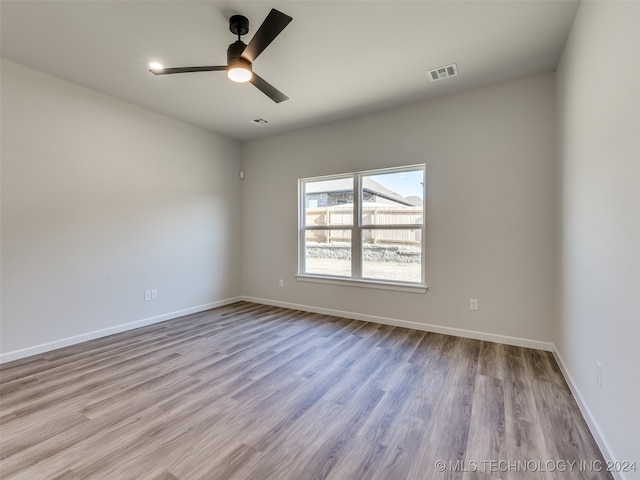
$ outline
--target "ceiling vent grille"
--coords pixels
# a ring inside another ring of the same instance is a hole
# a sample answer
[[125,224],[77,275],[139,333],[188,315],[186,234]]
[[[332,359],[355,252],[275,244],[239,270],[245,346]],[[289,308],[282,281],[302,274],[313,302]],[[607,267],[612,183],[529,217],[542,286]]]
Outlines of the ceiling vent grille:
[[263,118],[258,118],[250,121],[250,123],[252,123],[257,126],[261,126],[266,125],[270,123],[269,121]]
[[453,64],[449,65],[430,70],[428,72],[430,80],[433,82],[458,75],[457,64]]

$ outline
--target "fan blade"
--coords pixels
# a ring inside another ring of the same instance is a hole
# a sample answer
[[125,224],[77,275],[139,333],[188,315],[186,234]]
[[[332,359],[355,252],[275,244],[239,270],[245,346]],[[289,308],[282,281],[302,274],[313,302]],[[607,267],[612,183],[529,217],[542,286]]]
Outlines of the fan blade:
[[193,67],[180,67],[157,69],[149,69],[150,72],[156,75],[174,74],[181,73],[199,72],[216,71],[226,71],[228,66],[195,66]]
[[292,21],[291,17],[277,10],[272,9],[255,34],[243,52],[242,57],[252,63],[281,32]]
[[253,73],[252,78],[248,81],[251,83],[261,91],[275,102],[279,103],[289,99],[289,98],[266,81],[261,77],[254,72]]

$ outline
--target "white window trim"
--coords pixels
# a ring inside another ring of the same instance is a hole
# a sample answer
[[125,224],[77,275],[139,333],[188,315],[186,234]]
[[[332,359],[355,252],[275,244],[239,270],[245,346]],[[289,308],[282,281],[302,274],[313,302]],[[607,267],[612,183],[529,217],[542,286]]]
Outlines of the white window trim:
[[[347,286],[399,291],[415,293],[425,293],[428,287],[426,280],[426,240],[425,236],[426,226],[426,163],[413,165],[322,176],[304,178],[298,180],[298,273],[296,277],[298,281],[340,285]],[[362,225],[362,178],[366,176],[387,173],[400,173],[404,171],[414,171],[421,168],[423,172],[423,225],[406,224],[390,225]],[[421,282],[397,282],[388,280],[361,278],[362,261],[361,248],[361,237],[363,229],[395,229],[404,229],[421,230]],[[342,225],[335,227],[305,227],[305,184],[309,182],[341,178],[354,178],[354,204],[353,221],[351,225]],[[321,230],[330,230],[334,229],[351,230],[352,260],[352,277],[335,276],[305,273],[305,231],[314,229]]]

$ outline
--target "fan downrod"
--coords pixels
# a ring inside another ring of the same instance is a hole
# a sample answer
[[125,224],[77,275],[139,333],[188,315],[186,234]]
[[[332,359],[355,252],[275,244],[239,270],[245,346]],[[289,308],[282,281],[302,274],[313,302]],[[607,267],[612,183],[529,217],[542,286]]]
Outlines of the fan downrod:
[[246,16],[240,15],[232,15],[229,20],[229,28],[231,32],[239,37],[248,33],[249,29],[249,21]]

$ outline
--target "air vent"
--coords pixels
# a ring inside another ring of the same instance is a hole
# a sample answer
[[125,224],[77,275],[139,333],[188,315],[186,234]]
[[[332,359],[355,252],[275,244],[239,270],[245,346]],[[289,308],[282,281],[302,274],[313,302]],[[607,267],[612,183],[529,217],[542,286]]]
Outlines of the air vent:
[[258,118],[253,120],[252,120],[249,122],[255,124],[253,125],[261,126],[271,123],[267,120],[262,118]]
[[453,64],[441,67],[428,71],[429,77],[432,82],[455,76],[458,74],[457,64]]

